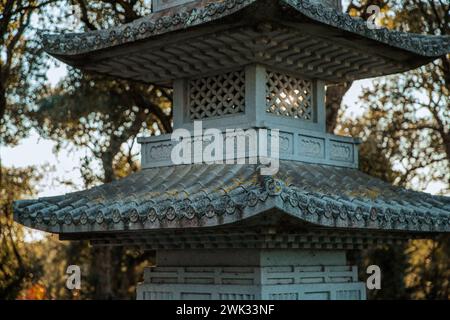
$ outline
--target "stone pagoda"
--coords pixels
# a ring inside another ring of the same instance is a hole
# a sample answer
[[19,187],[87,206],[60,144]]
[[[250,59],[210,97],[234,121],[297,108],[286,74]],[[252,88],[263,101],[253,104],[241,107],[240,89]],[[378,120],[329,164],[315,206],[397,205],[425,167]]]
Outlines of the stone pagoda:
[[[250,154],[274,156],[261,147],[238,154],[231,150],[224,151],[227,162],[190,161],[180,164],[173,161],[173,151],[178,142],[168,135],[139,138],[142,170],[123,179],[87,190],[59,196],[14,202],[15,220],[26,226],[57,234],[64,240],[87,239],[97,246],[134,246],[156,252],[156,265],[148,267],[137,290],[137,299],[214,299],[237,300],[250,299],[366,299],[365,281],[358,281],[357,268],[347,263],[346,250],[362,249],[385,243],[397,244],[415,238],[434,238],[438,233],[450,232],[450,198],[412,191],[396,187],[358,171],[358,140],[326,133],[325,124],[325,85],[404,72],[428,63],[450,52],[450,37],[412,34],[368,27],[367,22],[342,13],[338,0],[153,0],[153,13],[136,21],[107,30],[73,34],[43,36],[44,49],[59,60],[82,70],[146,83],[173,87],[174,128],[190,132],[183,142],[190,147],[196,143],[207,144],[208,136],[193,134],[197,122],[201,121],[203,133],[214,128],[223,132],[223,146],[235,141],[249,129],[260,130],[278,139],[279,170],[273,175],[262,175],[260,163],[250,163]],[[230,128],[243,130],[228,134]]]

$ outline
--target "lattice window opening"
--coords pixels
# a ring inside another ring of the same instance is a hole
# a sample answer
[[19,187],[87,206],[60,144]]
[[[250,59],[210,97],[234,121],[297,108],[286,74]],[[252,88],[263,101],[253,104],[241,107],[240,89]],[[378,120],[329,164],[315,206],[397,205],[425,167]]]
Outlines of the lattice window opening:
[[276,115],[311,121],[313,118],[313,82],[309,80],[297,78],[289,75],[273,72],[267,72],[266,91],[267,112]]
[[236,71],[203,78],[195,79],[189,81],[189,116],[191,120],[197,120],[237,114],[245,111],[245,71]]

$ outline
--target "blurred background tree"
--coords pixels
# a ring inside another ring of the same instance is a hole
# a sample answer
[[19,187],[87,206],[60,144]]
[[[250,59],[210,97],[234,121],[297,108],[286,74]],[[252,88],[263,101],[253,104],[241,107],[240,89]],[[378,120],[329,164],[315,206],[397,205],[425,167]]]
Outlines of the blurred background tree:
[[[55,88],[40,93],[39,107],[30,116],[43,137],[50,138],[57,142],[57,149],[70,146],[88,150],[89,154],[83,160],[81,172],[86,188],[99,183],[107,183],[136,171],[139,167],[137,161],[138,153],[134,145],[138,134],[144,132],[151,135],[172,132],[172,93],[169,89],[151,86],[94,75],[86,75],[70,68],[66,78]],[[135,292],[134,287],[142,273],[144,263],[151,264],[152,253],[137,252],[123,247],[105,247],[91,248],[86,244],[74,244],[80,250],[88,250],[90,254],[88,273],[91,286],[94,290],[88,293],[87,297],[98,299],[134,298]],[[149,10],[144,1],[71,1],[72,7],[79,16],[81,23],[78,27],[87,30],[110,27],[117,24],[130,22],[146,14]],[[92,169],[92,163],[95,159],[99,161],[103,174],[96,174]]]

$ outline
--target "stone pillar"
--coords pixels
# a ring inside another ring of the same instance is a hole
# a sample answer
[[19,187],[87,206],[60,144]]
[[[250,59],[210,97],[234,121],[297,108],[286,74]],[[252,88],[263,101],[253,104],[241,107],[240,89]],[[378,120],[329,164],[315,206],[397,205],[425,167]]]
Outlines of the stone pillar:
[[146,268],[144,272],[144,282],[138,285],[137,292],[138,300],[243,300],[366,300],[365,284],[357,280],[357,267],[347,265],[344,251],[273,249],[255,250],[232,250],[222,249],[220,250],[188,250],[160,251],[157,255],[157,266]]

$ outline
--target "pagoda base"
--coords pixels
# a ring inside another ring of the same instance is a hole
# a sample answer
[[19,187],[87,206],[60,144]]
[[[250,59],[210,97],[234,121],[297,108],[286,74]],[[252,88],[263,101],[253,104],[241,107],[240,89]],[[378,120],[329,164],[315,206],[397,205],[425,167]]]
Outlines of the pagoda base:
[[366,300],[365,284],[357,280],[357,267],[346,265],[345,251],[307,250],[274,250],[270,249],[234,250],[221,249],[219,250],[185,250],[161,251],[157,253],[157,262],[158,266],[146,268],[144,272],[144,282],[138,285],[137,292],[137,300]]

